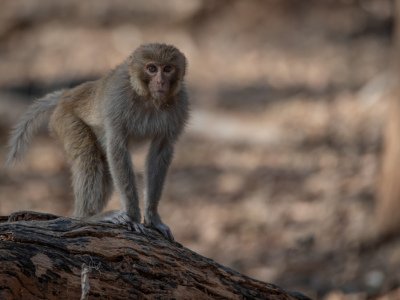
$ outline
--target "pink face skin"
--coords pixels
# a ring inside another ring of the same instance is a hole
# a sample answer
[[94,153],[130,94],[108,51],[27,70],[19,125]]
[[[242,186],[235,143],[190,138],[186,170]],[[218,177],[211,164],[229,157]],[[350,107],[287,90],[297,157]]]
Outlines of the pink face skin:
[[151,62],[146,64],[144,69],[146,73],[150,78],[149,84],[149,88],[152,98],[159,100],[165,100],[169,94],[171,85],[171,81],[175,74],[176,70],[175,66],[168,64],[160,64]]

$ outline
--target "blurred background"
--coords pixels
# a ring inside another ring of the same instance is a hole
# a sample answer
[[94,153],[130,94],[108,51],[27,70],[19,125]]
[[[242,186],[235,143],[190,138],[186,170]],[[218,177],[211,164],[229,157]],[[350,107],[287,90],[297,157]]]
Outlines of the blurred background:
[[[87,80],[97,78],[121,62],[141,43],[156,41],[174,44],[185,53],[189,61],[187,83],[192,103],[192,117],[186,132],[179,141],[161,203],[161,214],[179,242],[197,252],[252,277],[277,284],[286,289],[301,291],[315,299],[335,300],[348,299],[400,299],[400,239],[397,234],[400,227],[400,170],[400,140],[400,107],[396,83],[400,80],[400,70],[396,54],[397,38],[395,2],[388,0],[268,0],[189,0],[113,0],[64,1],[42,0],[3,0],[0,4],[0,162],[4,161],[9,130],[34,99],[56,89],[73,86]],[[69,169],[61,147],[43,128],[30,149],[24,162],[9,171],[0,170],[0,215],[19,210],[45,211],[61,215],[71,215],[73,202]],[[142,177],[144,149],[133,154],[140,183]],[[118,195],[114,195],[107,208],[119,209]]]

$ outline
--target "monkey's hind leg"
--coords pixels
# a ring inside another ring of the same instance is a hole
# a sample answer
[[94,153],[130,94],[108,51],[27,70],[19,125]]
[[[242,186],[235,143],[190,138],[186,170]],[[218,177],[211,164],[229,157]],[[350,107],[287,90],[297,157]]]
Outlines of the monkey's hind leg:
[[98,143],[96,136],[88,126],[80,120],[71,114],[63,115],[57,119],[57,111],[53,119],[52,126],[55,132],[63,142],[66,154],[71,162],[72,178],[72,182],[75,199],[75,203],[74,216],[80,218],[92,216],[101,212],[106,204],[111,193],[112,186],[111,178],[105,156]]
[[105,161],[101,156],[99,151],[97,151],[86,149],[87,152],[79,156],[79,157],[72,161],[72,179],[75,198],[75,203],[74,216],[81,218],[95,215],[101,212],[105,206],[109,197],[111,190],[111,181]]

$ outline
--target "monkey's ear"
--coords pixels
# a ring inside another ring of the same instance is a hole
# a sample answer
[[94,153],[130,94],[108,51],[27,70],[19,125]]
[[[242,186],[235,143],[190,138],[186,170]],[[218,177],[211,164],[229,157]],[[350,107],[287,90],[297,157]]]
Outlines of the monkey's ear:
[[144,80],[143,75],[142,65],[137,63],[134,58],[131,58],[131,62],[127,61],[128,65],[128,70],[130,78],[130,82],[133,89],[138,95],[148,97],[149,93],[148,87]]

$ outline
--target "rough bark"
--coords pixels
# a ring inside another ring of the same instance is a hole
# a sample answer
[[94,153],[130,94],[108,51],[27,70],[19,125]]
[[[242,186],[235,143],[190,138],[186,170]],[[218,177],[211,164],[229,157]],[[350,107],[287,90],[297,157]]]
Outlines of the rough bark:
[[277,286],[252,279],[191,251],[178,243],[165,240],[155,231],[149,230],[146,235],[130,231],[117,225],[98,223],[84,223],[77,220],[46,214],[27,212],[20,212],[7,217],[0,217],[0,299],[140,299],[144,298],[173,299],[308,299],[300,294],[286,292]]

